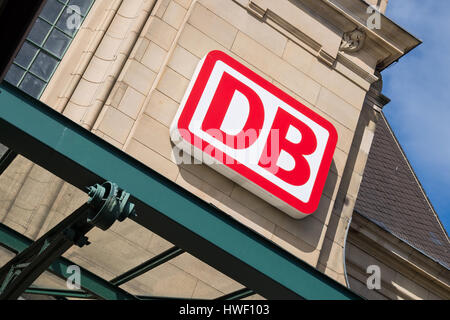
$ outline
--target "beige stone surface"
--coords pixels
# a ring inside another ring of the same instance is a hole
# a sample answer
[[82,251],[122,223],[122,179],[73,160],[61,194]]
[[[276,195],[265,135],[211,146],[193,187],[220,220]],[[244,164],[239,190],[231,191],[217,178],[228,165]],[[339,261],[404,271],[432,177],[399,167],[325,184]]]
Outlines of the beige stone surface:
[[366,91],[360,87],[337,72],[325,65],[321,63],[314,63],[312,66],[308,75],[313,79],[340,97],[347,102],[353,105],[357,109],[361,110],[364,100],[366,93]]
[[187,9],[188,9],[191,4],[193,0],[174,0],[174,1],[182,6]]
[[189,18],[188,22],[193,26],[198,29],[204,33],[208,36],[227,48],[231,48],[235,38],[238,31],[237,29],[227,22],[219,17],[211,11],[199,4],[196,4],[192,13]]
[[255,18],[233,1],[202,0],[199,2],[220,17],[259,43],[263,46],[279,56],[282,56],[285,47],[287,42],[287,38],[262,21]]
[[96,56],[94,55],[91,60],[90,63],[89,67],[84,74],[84,77],[90,81],[95,83],[99,83],[103,81],[106,73],[109,68],[110,68],[111,64],[111,60],[107,60]]
[[124,143],[130,131],[133,124],[133,119],[128,116],[124,113],[112,107],[105,110],[103,118],[98,128],[98,129],[108,135],[114,139],[119,142]]
[[147,147],[158,153],[170,161],[172,152],[172,146],[169,139],[161,139],[161,137],[166,137],[169,135],[169,131],[167,127],[147,115],[143,115],[140,119],[135,131],[132,137]]
[[217,298],[223,296],[223,293],[218,290],[215,289],[204,282],[199,280],[197,284],[193,293],[192,298],[197,299],[206,299]]
[[328,239],[334,242],[338,245],[344,247],[346,242],[346,237],[349,225],[350,219],[350,218],[346,216],[340,217],[333,213],[330,217],[329,224],[328,222],[329,228],[329,232],[327,232],[326,237]]
[[305,73],[308,73],[314,63],[317,63],[317,58],[297,44],[290,40],[289,40],[286,45],[283,55],[283,59],[284,59],[295,67],[299,70]]
[[138,160],[144,164],[157,171],[169,179],[175,181],[176,177],[178,176],[179,170],[176,164],[165,158],[136,140],[132,139],[129,144],[125,151]]
[[149,92],[152,86],[156,76],[156,73],[151,70],[141,63],[131,60],[125,68],[125,73],[118,79],[129,85],[141,93],[145,95]]
[[354,197],[352,198],[356,199],[359,191],[360,186],[362,181],[362,177],[361,175],[357,173],[353,173],[352,178],[349,185],[348,190],[348,195]]
[[0,267],[2,267],[7,263],[13,258],[14,258],[15,254],[12,252],[2,247],[0,247]]
[[165,239],[153,233],[150,241],[147,247],[147,250],[157,253],[161,253],[173,247],[174,245]]
[[265,298],[257,294],[255,294],[251,296],[243,299],[241,300],[254,300],[261,301],[266,300]]
[[343,247],[325,237],[324,241],[321,254],[319,258],[319,264],[325,265],[327,269],[330,269],[338,274],[344,274]]
[[168,63],[168,66],[175,71],[180,74],[187,79],[191,79],[194,72],[200,60],[200,59],[182,47],[181,46],[177,46],[174,51],[171,58]]
[[147,260],[153,256],[153,254],[134,244],[123,237],[118,235],[112,230],[105,231],[95,228],[87,234],[92,243],[88,246],[81,248],[75,246],[68,250],[65,256],[79,265],[89,269],[92,262],[103,273],[98,275],[108,279],[112,276],[117,276]]
[[96,54],[106,60],[114,60],[117,54],[117,50],[118,50],[123,39],[114,37],[109,34],[105,34],[104,37],[104,41],[101,42],[97,50],[96,49]]
[[155,90],[151,96],[147,105],[145,109],[145,113],[158,121],[167,127],[171,127],[170,126],[179,106],[179,103],[157,90]]
[[15,160],[14,166],[8,167],[0,177],[0,208],[2,215],[0,219],[1,221],[4,220],[5,216],[14,203],[15,198],[20,191],[24,183],[27,178],[29,173],[33,167],[32,163],[31,163],[21,156],[18,156]]
[[337,96],[327,89],[322,86],[320,92],[317,102],[316,106],[322,111],[336,120],[349,129],[353,131],[355,130],[360,114],[360,110],[357,109]]
[[149,43],[142,57],[141,62],[143,64],[151,70],[155,72],[159,72],[166,56],[167,55],[167,51],[163,49],[159,46],[153,42],[149,42]]
[[253,2],[263,10],[268,10],[288,23],[290,29],[298,30],[312,40],[321,45],[321,50],[325,51],[327,55],[335,58],[337,54],[341,40],[341,35],[337,33],[335,29],[326,24],[317,14],[312,14],[309,10],[305,10],[303,5],[295,2],[289,1],[254,0]]
[[130,86],[125,83],[121,82],[114,86],[108,99],[106,103],[106,105],[111,106],[117,109],[119,105],[126,92],[129,87]]
[[149,272],[144,274],[123,286],[123,288],[135,294],[141,294],[160,297],[172,297],[189,298],[193,295],[198,280],[194,277],[186,272],[174,266],[170,262],[161,267],[156,268]]
[[131,87],[128,87],[125,92],[118,106],[119,111],[123,112],[124,113],[130,117],[134,119],[136,119],[138,115],[145,98],[145,96]]
[[80,106],[87,106],[92,102],[92,98],[95,94],[99,88],[100,84],[98,83],[91,82],[86,80],[82,80],[79,85],[72,96],[72,97],[71,101],[75,104],[79,105]]
[[248,227],[268,238],[272,235],[275,226],[271,221],[232,199],[222,192],[206,181],[202,180],[188,171],[182,168],[176,182],[183,187],[192,193],[200,197],[203,201],[211,203]]
[[[112,37],[122,39],[124,39],[128,31],[128,28],[124,28],[124,26],[127,26],[129,22],[130,18],[117,14],[114,18],[113,22],[109,28],[108,29],[108,34]],[[127,2],[131,2],[133,1],[129,1]]]
[[350,153],[350,149],[352,144],[354,133],[354,132],[344,126],[336,120],[334,118],[330,117],[319,109],[315,109],[316,112],[323,117],[329,121],[335,128],[337,132],[338,136],[337,148],[344,152],[344,153],[348,155]]
[[233,280],[219,272],[215,269],[189,254],[182,254],[171,261],[171,264],[183,270],[192,276],[203,281],[216,290],[223,293],[230,293],[237,290],[241,289],[242,285]]
[[[201,180],[205,181],[216,189],[222,192],[226,195],[230,195],[237,186],[236,184],[221,174],[206,165],[202,164],[180,164],[180,168],[184,169],[195,176]],[[194,159],[191,160],[194,161]]]
[[176,2],[175,1],[171,1],[168,6],[162,18],[162,20],[166,22],[170,25],[176,29],[179,29],[184,19],[187,10],[182,6]]
[[167,23],[155,17],[150,18],[150,22],[146,36],[148,39],[154,42],[165,50],[169,50],[176,35],[176,29],[171,26]]
[[338,174],[338,176],[342,177],[346,163],[347,159],[347,154],[343,151],[340,149],[336,148],[333,158],[333,163],[331,167],[331,171]]
[[159,17],[161,20],[171,0],[161,0],[157,2],[155,10],[155,16]]
[[231,51],[248,61],[251,61],[253,65],[279,82],[306,100],[313,104],[316,102],[320,89],[320,85],[316,82],[271,52],[243,33],[239,31]]
[[[10,192],[6,192],[2,201],[8,205],[1,214],[1,221],[7,225],[20,228],[22,233],[34,239],[36,238],[45,219],[46,215],[50,209],[62,185],[55,176],[35,165],[31,165],[27,171],[23,172],[15,172],[14,168],[9,169],[1,177],[0,183],[8,180],[8,171],[12,171],[11,177],[22,180],[21,185],[16,188],[12,188]],[[8,185],[3,185],[3,188],[8,188]],[[24,162],[20,161],[23,164],[28,162],[26,159]]]
[[214,40],[210,38],[190,24],[186,24],[186,25],[181,32],[178,44],[199,58],[203,58],[207,53],[211,51],[216,50],[226,51],[227,49]]
[[104,133],[99,130],[98,130],[94,133],[101,137],[106,141],[112,145],[120,150],[122,149],[124,144],[116,140]]
[[312,246],[297,236],[296,236],[282,228],[277,226],[271,238],[273,242],[282,248],[291,253],[295,256],[313,266],[315,266],[317,262],[319,257],[320,251],[315,249],[315,246]]
[[190,81],[172,69],[167,67],[164,72],[162,77],[158,83],[157,88],[161,92],[179,103],[180,103],[184,95]]
[[[67,287],[66,281],[47,271],[42,274],[33,282],[32,286],[34,286],[42,288],[52,288],[65,290],[69,289]],[[39,300],[47,298],[45,297],[47,296],[40,295],[33,295],[33,299]],[[25,294],[21,296],[24,296],[28,298],[28,295]]]
[[121,238],[127,242],[139,247],[144,250],[148,251],[156,255],[164,251],[162,246],[151,246],[158,240],[155,240],[158,236],[153,233],[140,225],[129,219],[127,219],[122,222],[117,222],[112,225],[110,229],[113,233],[111,235],[115,237]]

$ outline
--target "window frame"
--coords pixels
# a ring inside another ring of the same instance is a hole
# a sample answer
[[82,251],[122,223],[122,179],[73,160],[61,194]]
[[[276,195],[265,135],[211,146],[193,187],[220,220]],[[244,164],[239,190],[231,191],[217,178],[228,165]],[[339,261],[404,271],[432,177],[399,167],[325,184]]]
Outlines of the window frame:
[[[51,80],[72,43],[94,4],[96,0],[92,0],[87,9],[85,14],[81,13],[81,26],[72,34],[70,34],[58,26],[59,19],[68,9],[70,5],[73,5],[70,0],[52,0],[62,5],[62,8],[53,22],[43,17],[41,13],[33,24],[33,28],[39,19],[50,25],[50,28],[47,32],[40,45],[34,41],[30,39],[30,33],[23,44],[27,43],[37,50],[26,68],[16,62],[17,56],[10,68],[13,66],[19,69],[23,73],[16,83],[10,83],[38,99],[40,98]],[[48,55],[57,61],[47,80],[37,74],[31,70],[36,60],[41,52]],[[54,30],[60,31],[64,35],[69,38],[69,43],[62,53],[60,58],[45,47],[48,39]],[[29,74],[45,84],[37,95],[33,95],[20,87],[28,73]],[[9,82],[7,78],[9,71],[4,79]],[[22,48],[18,51],[22,50]]]

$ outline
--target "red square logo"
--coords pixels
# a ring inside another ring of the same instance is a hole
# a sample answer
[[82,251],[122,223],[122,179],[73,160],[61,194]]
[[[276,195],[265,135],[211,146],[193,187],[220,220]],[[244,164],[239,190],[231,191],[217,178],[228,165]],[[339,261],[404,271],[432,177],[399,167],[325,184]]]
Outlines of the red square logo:
[[[288,214],[295,218],[302,218],[314,212],[318,206],[337,142],[337,133],[334,127],[326,120],[254,72],[223,52],[213,50],[199,64],[171,127],[171,138],[177,147],[192,156],[197,160],[208,165]],[[180,163],[192,159],[179,154],[175,157]]]

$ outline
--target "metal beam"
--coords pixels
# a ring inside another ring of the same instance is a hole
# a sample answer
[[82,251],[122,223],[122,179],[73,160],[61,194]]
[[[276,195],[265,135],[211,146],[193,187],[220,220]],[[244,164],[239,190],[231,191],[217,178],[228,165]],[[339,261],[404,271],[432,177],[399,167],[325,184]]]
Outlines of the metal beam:
[[[115,286],[84,268],[80,267],[81,275],[81,284],[82,288],[95,297],[107,300],[135,300],[137,298],[124,290]],[[11,251],[18,253],[22,252],[31,245],[33,241],[12,229],[0,223],[0,242],[1,246],[5,247]],[[69,278],[72,274],[67,273],[68,268],[76,264],[65,258],[59,258],[50,266],[48,271],[63,279]]]
[[245,288],[238,290],[229,294],[222,296],[216,299],[217,300],[240,300],[246,298],[255,294],[255,293],[253,290]]
[[96,185],[88,188],[90,197],[88,201],[48,231],[26,249],[17,255],[0,269],[0,300],[16,300],[56,259],[64,254],[68,249],[74,245],[81,247],[89,244],[88,238],[84,235],[96,226],[106,231],[116,220],[122,221],[134,213],[134,205],[128,201],[130,194],[120,188],[114,183],[108,182],[103,185]]
[[80,189],[103,180],[114,181],[133,195],[131,201],[136,204],[138,216],[132,219],[225,274],[265,297],[271,299],[356,299],[361,298],[340,284],[233,219],[223,212],[200,199],[178,185],[142,164],[135,159],[38,101],[26,95],[11,85],[2,84],[0,88],[0,138],[1,142]]
[[[84,204],[65,219],[32,244],[26,249],[17,255],[0,269],[0,300],[16,300],[41,274],[45,272],[52,263],[72,246],[76,240],[82,237],[93,228],[93,226],[81,220],[86,220],[89,208],[88,204]],[[69,231],[73,233],[73,237],[68,234]]]
[[75,290],[70,290],[56,289],[48,288],[30,287],[24,292],[27,294],[42,295],[56,297],[65,297],[69,298],[86,299],[92,299],[95,297],[94,296],[90,294],[83,291]]
[[[119,288],[119,281],[122,276],[115,278],[116,284],[111,283],[115,280],[108,281],[93,274],[80,266],[82,277],[82,287],[89,292],[81,290],[68,290],[33,287],[29,288],[24,292],[30,294],[47,295],[57,297],[82,298],[85,299],[94,299],[98,298],[115,300],[119,299],[126,300],[134,299],[147,300],[176,300],[185,298],[150,296],[139,295],[135,297],[123,290]],[[0,224],[0,246],[6,247],[10,251],[17,253],[21,252],[28,248],[34,242],[7,226]],[[60,258],[50,266],[49,271],[62,279],[66,279],[71,275],[66,274],[67,267],[76,264],[64,258]],[[177,256],[185,251],[175,247],[164,252],[168,258]],[[160,254],[158,259],[152,258],[161,262],[164,254]],[[154,267],[158,266],[154,263]]]
[[[86,292],[78,290],[69,290],[49,288],[31,287],[24,292],[27,294],[41,295],[50,296],[58,298],[67,298],[88,299],[95,299],[95,296]],[[153,296],[136,296],[141,300],[186,300],[186,298],[163,297]]]
[[169,249],[134,268],[111,280],[110,282],[115,285],[119,286],[161,265],[167,262],[185,252],[184,250],[177,247],[173,247]]

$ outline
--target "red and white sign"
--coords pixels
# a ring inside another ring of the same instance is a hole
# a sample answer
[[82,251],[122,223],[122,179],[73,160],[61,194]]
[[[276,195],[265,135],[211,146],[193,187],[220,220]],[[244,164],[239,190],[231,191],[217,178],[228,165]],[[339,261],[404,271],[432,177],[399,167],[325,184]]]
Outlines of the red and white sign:
[[171,140],[181,149],[197,159],[201,160],[239,184],[295,218],[302,218],[312,213],[317,209],[332,160],[337,141],[337,133],[334,127],[326,120],[254,72],[223,52],[213,50],[199,64],[171,127]]

